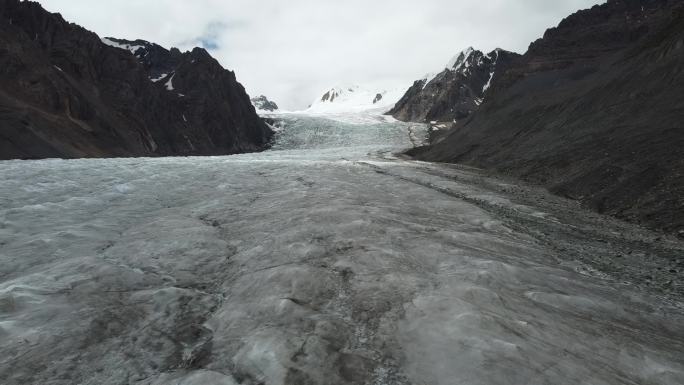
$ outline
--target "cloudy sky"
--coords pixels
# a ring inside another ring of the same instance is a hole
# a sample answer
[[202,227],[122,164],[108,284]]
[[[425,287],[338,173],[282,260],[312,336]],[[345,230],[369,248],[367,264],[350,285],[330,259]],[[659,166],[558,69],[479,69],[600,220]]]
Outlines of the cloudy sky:
[[81,0],[38,0],[44,7],[103,36],[150,40],[167,47],[176,46],[183,49],[204,45],[226,68],[236,71],[238,78],[251,95],[265,94],[286,109],[303,109],[325,89],[336,85],[357,84],[382,89],[408,85],[426,73],[440,70],[455,53],[469,46],[488,51],[498,47],[523,53],[530,42],[542,36],[546,28],[556,25],[562,18],[577,10],[601,3],[606,0],[295,0],[127,0],[105,1]]

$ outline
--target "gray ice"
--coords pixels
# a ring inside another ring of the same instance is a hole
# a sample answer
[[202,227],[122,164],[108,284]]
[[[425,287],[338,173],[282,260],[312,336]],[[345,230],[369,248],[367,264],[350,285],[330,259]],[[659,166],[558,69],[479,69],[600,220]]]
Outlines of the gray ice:
[[392,155],[414,144],[426,127],[386,121],[348,123],[317,117],[286,115],[273,150],[263,153],[223,157],[187,158],[12,161],[0,162],[0,384],[249,384],[375,384],[454,385],[553,384],[557,385],[684,384],[684,312],[679,301],[578,266],[582,263],[527,228],[526,223],[557,228],[577,226],[544,207],[525,204],[499,189],[487,188],[477,170],[411,161]]

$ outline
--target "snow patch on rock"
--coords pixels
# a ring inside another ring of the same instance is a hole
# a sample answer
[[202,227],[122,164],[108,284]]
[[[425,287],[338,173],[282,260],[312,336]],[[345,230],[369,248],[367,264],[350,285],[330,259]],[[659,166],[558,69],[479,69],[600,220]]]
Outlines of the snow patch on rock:
[[130,51],[134,55],[139,49],[146,48],[142,45],[137,45],[125,44],[119,43],[110,39],[105,37],[101,39],[102,43],[109,46],[121,49]]
[[155,78],[150,78],[151,81],[155,83],[162,80],[168,76],[168,74],[164,73],[162,74],[160,74],[159,77]]
[[170,78],[165,84],[165,88],[169,91],[173,91],[174,89],[173,83],[173,79],[175,76],[175,74],[173,74]]

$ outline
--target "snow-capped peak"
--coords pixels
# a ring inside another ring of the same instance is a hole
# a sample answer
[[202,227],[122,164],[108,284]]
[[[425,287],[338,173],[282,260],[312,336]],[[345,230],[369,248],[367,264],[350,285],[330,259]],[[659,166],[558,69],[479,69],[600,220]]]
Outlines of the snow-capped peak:
[[278,111],[279,109],[278,105],[274,102],[269,100],[265,95],[261,95],[250,100],[255,107],[258,113],[272,113]]
[[320,103],[334,103],[336,99],[346,99],[344,100],[354,99],[355,93],[362,91],[360,86],[356,85],[350,85],[348,86],[339,86],[333,87],[326,91],[320,99]]
[[324,113],[355,112],[365,111],[377,109],[384,110],[391,108],[403,95],[408,87],[400,87],[393,89],[374,89],[357,85],[345,85],[332,87],[323,92],[321,96],[316,99],[306,111],[308,113]]
[[[447,63],[446,68],[437,73],[429,73],[419,80],[423,83],[423,90],[436,78],[446,72],[450,72],[459,73],[467,77],[472,75],[473,71],[476,71],[484,67],[493,65],[495,69],[500,54],[504,50],[498,48],[488,54],[482,52],[471,47],[467,48],[456,55]],[[488,89],[493,77],[493,70],[489,80],[485,86],[485,90]]]
[[453,70],[458,70],[465,66],[469,63],[468,59],[475,51],[473,47],[469,47],[462,51],[453,57],[446,65],[446,69]]

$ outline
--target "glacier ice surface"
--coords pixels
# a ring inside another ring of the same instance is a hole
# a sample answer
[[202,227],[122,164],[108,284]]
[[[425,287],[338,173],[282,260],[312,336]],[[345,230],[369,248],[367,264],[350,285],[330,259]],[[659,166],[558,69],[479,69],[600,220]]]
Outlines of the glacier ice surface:
[[600,277],[581,274],[558,261],[557,252],[488,208],[501,207],[527,220],[558,224],[552,212],[515,202],[504,193],[469,183],[472,174],[457,168],[403,160],[392,154],[425,136],[425,127],[381,120],[329,119],[289,114],[271,152],[223,157],[12,161],[0,162],[0,375],[3,384],[363,384],[684,384],[684,333],[681,312],[668,310],[660,298]]

